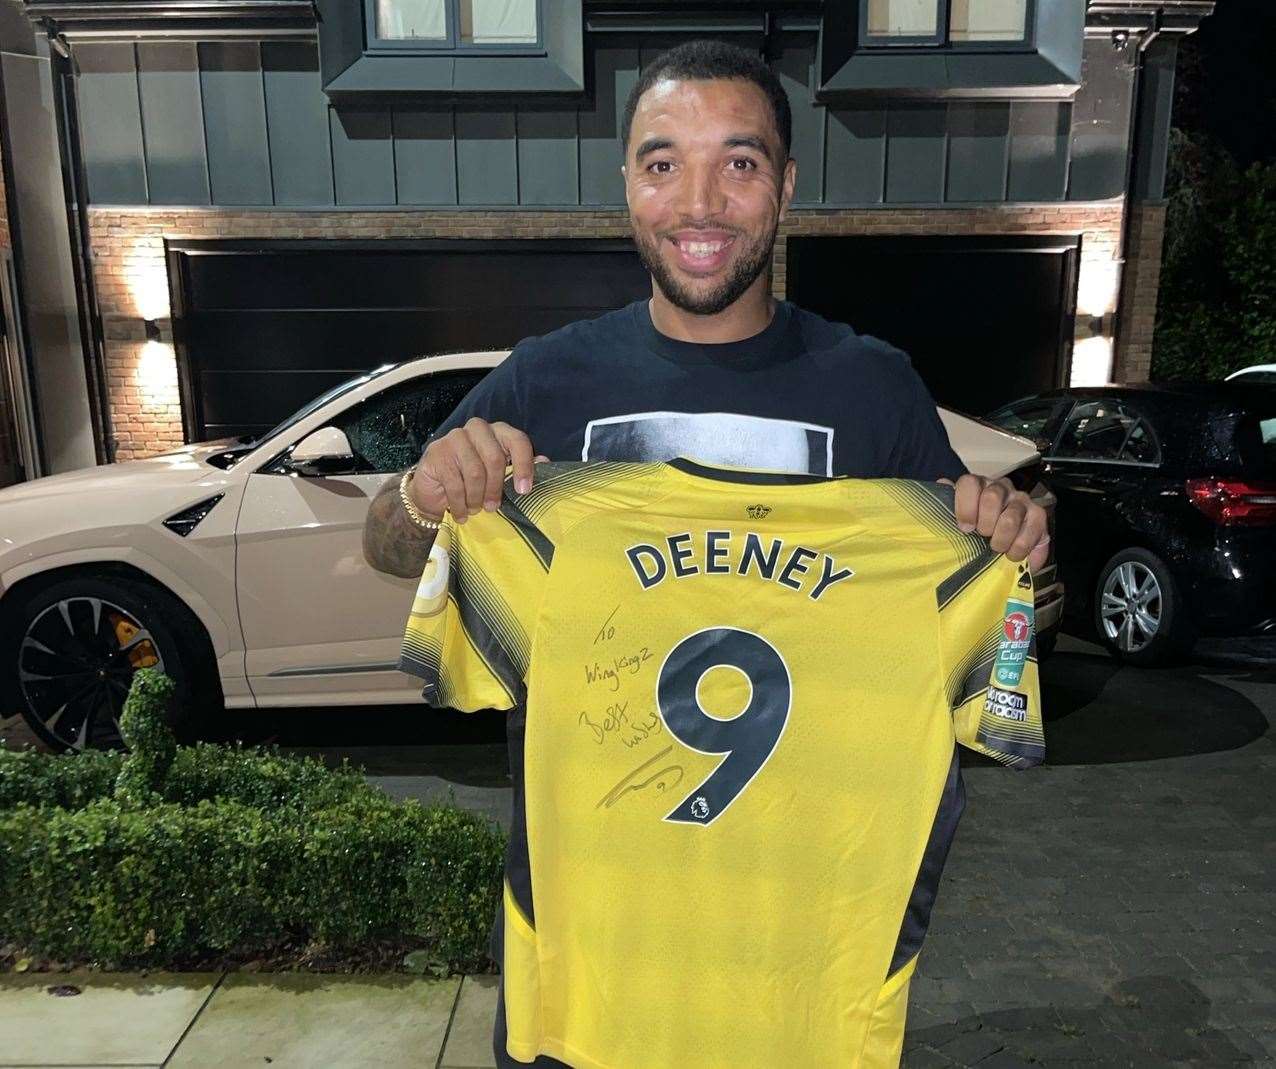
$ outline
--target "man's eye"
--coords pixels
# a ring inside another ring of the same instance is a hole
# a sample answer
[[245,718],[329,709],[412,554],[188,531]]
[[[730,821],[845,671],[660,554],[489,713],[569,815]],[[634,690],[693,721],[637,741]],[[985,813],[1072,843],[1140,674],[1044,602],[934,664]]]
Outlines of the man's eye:
[[745,157],[738,157],[731,161],[733,165],[737,163],[744,163],[748,165],[744,170],[756,169],[757,165],[756,162],[749,158]]
[[[647,168],[649,171],[664,164],[668,164],[672,166],[670,161],[659,160],[661,161],[656,161],[651,164]],[[667,172],[657,172],[660,173],[669,173]]]

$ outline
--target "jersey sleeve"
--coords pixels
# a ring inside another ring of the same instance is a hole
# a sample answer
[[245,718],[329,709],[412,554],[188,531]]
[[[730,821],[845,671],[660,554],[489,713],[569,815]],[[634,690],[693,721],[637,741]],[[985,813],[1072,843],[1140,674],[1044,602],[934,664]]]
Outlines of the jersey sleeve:
[[460,525],[446,512],[420,581],[405,630],[398,669],[424,679],[422,697],[431,705],[469,712],[481,709],[510,709],[525,702],[530,648],[549,565],[546,555],[538,552],[535,527],[517,507],[508,480],[500,509],[475,513]]
[[1018,770],[1040,764],[1045,754],[1036,654],[1033,580],[1027,564],[989,553],[955,573],[938,588],[940,639],[948,697],[953,714],[957,742]]

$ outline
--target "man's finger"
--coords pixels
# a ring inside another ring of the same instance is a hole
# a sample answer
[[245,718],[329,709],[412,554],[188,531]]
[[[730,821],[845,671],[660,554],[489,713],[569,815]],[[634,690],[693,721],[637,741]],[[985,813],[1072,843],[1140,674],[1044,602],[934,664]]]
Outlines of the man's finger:
[[523,432],[504,423],[493,424],[493,431],[503,447],[513,467],[514,485],[517,493],[525,493],[531,488],[533,477],[533,448],[528,436]]
[[[996,518],[989,540],[989,546],[995,552],[1009,554],[1025,523],[1025,510],[1022,504],[1015,500],[1011,500]],[[1023,554],[1018,558],[1011,559],[1021,559]]]
[[1011,493],[1000,479],[988,483],[983,489],[980,495],[978,508],[977,529],[980,534],[989,537],[993,535],[1000,517],[1006,506]]
[[1050,536],[1045,534],[1042,539],[1028,555],[1028,562],[1030,570],[1034,572],[1040,571],[1048,561]]
[[445,510],[451,512],[457,523],[464,523],[466,513],[463,506],[465,500],[464,479],[453,450],[444,444],[444,439],[427,449],[426,460],[434,477],[442,485],[445,495]]
[[1006,552],[1007,558],[1017,561],[1025,559],[1046,533],[1047,523],[1045,511],[1037,504],[1030,502],[1025,507],[1021,524],[1012,544]]
[[461,500],[453,501],[449,493],[449,504],[454,516],[460,519],[481,510],[485,485],[487,478],[485,465],[474,444],[467,428],[460,428],[446,436],[457,465],[461,472],[465,491]]
[[980,494],[985,484],[983,477],[968,473],[959,477],[955,484],[954,512],[959,528],[966,533],[974,532],[978,517],[978,506]]
[[471,441],[482,460],[485,468],[485,481],[482,489],[483,507],[489,511],[495,511],[499,506],[504,482],[507,459],[504,448],[494,433],[490,424],[475,427],[469,432]]

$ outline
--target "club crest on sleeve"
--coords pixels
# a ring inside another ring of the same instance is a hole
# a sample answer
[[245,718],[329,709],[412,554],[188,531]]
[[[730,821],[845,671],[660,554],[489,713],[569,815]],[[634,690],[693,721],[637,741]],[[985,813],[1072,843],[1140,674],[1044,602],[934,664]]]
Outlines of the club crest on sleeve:
[[412,612],[419,615],[434,616],[445,608],[447,603],[450,573],[450,560],[447,547],[439,545],[437,540],[432,547],[415,596]]

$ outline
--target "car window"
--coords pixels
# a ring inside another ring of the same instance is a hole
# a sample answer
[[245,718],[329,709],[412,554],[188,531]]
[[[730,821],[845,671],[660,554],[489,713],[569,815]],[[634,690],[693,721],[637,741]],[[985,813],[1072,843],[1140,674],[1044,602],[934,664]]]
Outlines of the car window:
[[1125,461],[1154,464],[1160,462],[1160,451],[1150,426],[1145,419],[1139,419],[1130,430],[1119,459]]
[[1104,399],[1078,403],[1069,416],[1054,455],[1058,457],[1092,460],[1118,460],[1152,463],[1157,461],[1156,443],[1146,422],[1126,406],[1115,400]]
[[1060,402],[1057,397],[1028,399],[1013,403],[998,410],[988,416],[986,420],[1003,429],[1033,439],[1039,439],[1046,436],[1046,428],[1051,418],[1059,408]]
[[1232,377],[1227,381],[1240,382],[1248,384],[1257,383],[1276,384],[1276,371],[1268,370],[1256,370]]
[[344,413],[332,422],[348,436],[358,471],[387,473],[404,470],[418,460],[431,434],[452,412],[469,391],[490,369],[471,370],[426,374],[386,389]]

